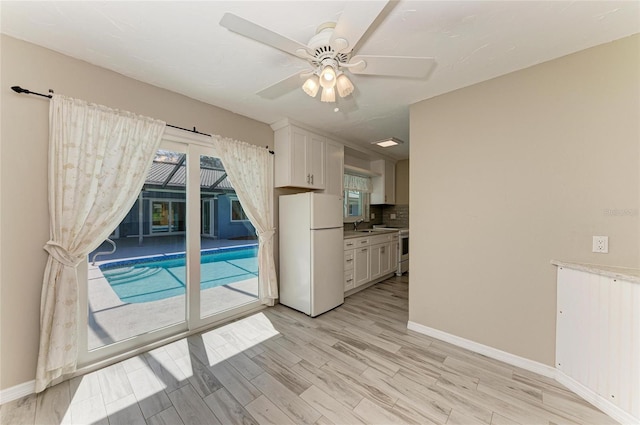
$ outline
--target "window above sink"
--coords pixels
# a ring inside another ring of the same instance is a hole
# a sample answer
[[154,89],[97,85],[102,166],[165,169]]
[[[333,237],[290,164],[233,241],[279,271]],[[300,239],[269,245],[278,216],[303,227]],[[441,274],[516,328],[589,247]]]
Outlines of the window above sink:
[[369,194],[360,191],[350,190],[344,190],[344,222],[354,222],[357,220],[366,220],[366,210],[368,210],[368,202]]
[[344,181],[343,214],[343,221],[346,223],[352,223],[359,220],[364,221],[369,221],[370,190],[371,186],[370,179],[366,177],[344,174]]

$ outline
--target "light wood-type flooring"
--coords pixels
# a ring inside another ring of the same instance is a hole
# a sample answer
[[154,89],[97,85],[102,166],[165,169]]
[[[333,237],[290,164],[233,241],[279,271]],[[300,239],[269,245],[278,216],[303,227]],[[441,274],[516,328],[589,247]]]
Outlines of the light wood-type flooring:
[[395,277],[347,298],[343,306],[314,319],[283,306],[276,306],[210,331],[190,337],[53,387],[39,395],[32,395],[0,407],[0,423],[5,424],[147,424],[151,425],[210,424],[459,424],[611,424],[616,422],[553,380],[505,364],[406,329],[408,288],[407,277]]

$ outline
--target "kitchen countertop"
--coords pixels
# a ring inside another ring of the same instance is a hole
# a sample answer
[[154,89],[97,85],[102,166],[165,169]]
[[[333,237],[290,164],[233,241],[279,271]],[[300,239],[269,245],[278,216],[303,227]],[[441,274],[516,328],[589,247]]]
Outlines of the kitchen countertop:
[[600,275],[616,279],[628,281],[640,284],[640,269],[620,267],[579,263],[575,263],[552,260],[551,263],[553,265]]
[[348,239],[360,237],[365,237],[373,235],[389,233],[397,233],[399,229],[362,229],[365,230],[371,230],[370,232],[366,231],[344,231],[343,234],[344,239]]

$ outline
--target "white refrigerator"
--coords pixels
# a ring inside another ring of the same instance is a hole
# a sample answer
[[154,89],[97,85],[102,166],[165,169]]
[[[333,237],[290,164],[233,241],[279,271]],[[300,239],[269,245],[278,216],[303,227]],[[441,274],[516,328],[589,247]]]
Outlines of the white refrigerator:
[[280,303],[314,317],[341,305],[344,301],[344,269],[342,200],[338,196],[320,193],[308,192],[292,195],[283,195],[279,197],[279,221]]

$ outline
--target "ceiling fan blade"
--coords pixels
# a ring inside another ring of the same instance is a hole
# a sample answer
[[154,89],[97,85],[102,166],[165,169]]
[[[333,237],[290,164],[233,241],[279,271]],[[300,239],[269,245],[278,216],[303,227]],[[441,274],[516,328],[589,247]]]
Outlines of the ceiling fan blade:
[[259,96],[266,99],[275,99],[288,93],[296,89],[301,89],[305,75],[309,73],[308,69],[296,73],[256,93]]
[[245,19],[231,13],[225,13],[220,21],[220,25],[231,31],[239,34],[282,51],[301,58],[306,59],[310,54],[307,46]]
[[[351,59],[348,69],[352,74],[391,76],[411,78],[428,78],[436,66],[435,58],[425,57],[380,56],[366,55],[357,55]],[[362,61],[362,65],[357,64]]]
[[[340,51],[348,51],[352,50],[390,1],[378,1],[374,2],[368,1],[348,1],[337,23],[333,33],[330,39],[329,44]],[[347,43],[336,43],[337,39],[345,39]]]

